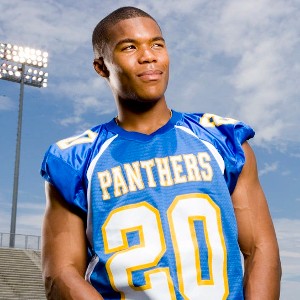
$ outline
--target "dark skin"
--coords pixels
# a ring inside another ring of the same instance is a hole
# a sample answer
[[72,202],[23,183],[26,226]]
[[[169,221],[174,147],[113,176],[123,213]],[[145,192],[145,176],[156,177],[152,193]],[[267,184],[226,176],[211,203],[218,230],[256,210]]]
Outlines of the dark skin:
[[[120,21],[111,28],[110,41],[105,55],[94,60],[94,67],[97,73],[108,81],[114,95],[118,111],[119,125],[129,131],[134,131],[146,134],[151,134],[165,124],[170,119],[170,113],[164,96],[167,86],[169,74],[169,59],[166,46],[159,27],[152,19],[143,17]],[[244,143],[243,148],[245,153],[246,161],[232,196],[232,200],[236,216],[239,235],[239,244],[245,259],[244,291],[246,299],[274,300],[279,299],[279,294],[281,271],[278,247],[274,229],[264,194],[258,179],[255,156],[248,143]],[[87,255],[86,251],[87,247],[85,231],[85,224],[81,216],[66,205],[64,200],[55,187],[46,182],[47,207],[43,227],[43,244],[42,249],[43,271],[48,299],[85,299],[96,300],[103,299],[93,287],[83,279],[86,268]]]
[[85,225],[82,217],[69,206],[53,185],[46,183],[45,190],[47,203],[42,232],[42,262],[43,274],[46,290],[47,299],[59,300],[62,299],[82,299],[98,300],[103,299],[99,294],[84,278],[86,268],[87,254],[87,246],[85,232]]
[[118,112],[118,118],[121,125],[124,129],[149,134],[155,131],[166,123],[170,117],[170,113],[166,103],[164,94],[166,90],[169,77],[169,59],[166,45],[158,26],[151,18],[136,18],[122,21],[113,26],[110,31],[110,42],[108,46],[110,50],[105,57],[101,57],[94,60],[94,67],[97,73],[108,81],[116,101]]

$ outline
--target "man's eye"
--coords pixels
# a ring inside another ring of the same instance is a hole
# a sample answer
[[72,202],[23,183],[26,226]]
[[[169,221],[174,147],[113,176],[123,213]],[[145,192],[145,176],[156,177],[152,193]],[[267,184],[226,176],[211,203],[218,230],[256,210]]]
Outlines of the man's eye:
[[164,44],[162,43],[157,43],[153,44],[153,47],[156,48],[163,48],[164,46]]
[[124,46],[122,49],[123,51],[135,49],[135,46],[133,45],[126,45],[128,46]]

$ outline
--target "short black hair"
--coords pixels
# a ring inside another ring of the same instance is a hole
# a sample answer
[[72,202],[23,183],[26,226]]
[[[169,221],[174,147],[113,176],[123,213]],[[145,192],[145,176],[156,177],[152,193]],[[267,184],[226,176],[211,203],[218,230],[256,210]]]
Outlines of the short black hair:
[[122,7],[115,10],[108,15],[99,22],[96,26],[93,32],[92,38],[92,42],[95,58],[103,57],[105,45],[108,43],[109,37],[109,29],[114,25],[123,20],[139,17],[146,17],[151,19],[156,22],[158,26],[159,26],[156,20],[150,15],[144,11],[136,7],[126,6],[127,7]]

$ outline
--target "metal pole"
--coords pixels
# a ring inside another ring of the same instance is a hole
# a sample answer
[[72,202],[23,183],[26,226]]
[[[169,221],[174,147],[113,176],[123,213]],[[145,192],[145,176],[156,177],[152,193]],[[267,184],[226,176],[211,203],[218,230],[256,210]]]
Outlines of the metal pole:
[[25,64],[22,64],[21,73],[20,91],[19,100],[18,120],[17,133],[17,137],[16,148],[15,159],[14,176],[13,189],[12,204],[11,217],[10,238],[10,242],[9,246],[14,249],[15,244],[16,222],[17,209],[18,191],[19,174],[20,156],[21,144],[22,122],[23,107],[24,87],[24,82]]

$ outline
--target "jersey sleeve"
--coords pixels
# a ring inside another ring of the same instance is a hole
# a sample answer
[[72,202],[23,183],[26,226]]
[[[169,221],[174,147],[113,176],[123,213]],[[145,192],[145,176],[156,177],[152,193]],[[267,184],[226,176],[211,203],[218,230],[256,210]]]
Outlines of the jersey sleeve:
[[82,176],[78,170],[74,169],[74,167],[66,162],[60,157],[54,154],[56,145],[52,145],[46,153],[44,159],[42,163],[41,172],[42,177],[56,187],[66,201],[70,204],[79,208],[86,213],[87,210],[87,203],[85,193],[84,193]]
[[242,145],[244,142],[254,137],[255,133],[253,129],[249,125],[237,120],[229,118],[225,118],[212,114],[194,114],[188,116],[185,122],[199,138],[205,140],[214,146],[220,154],[224,161],[225,166],[224,175],[230,194],[232,194],[236,185],[237,181],[245,162],[245,157]]
[[253,129],[249,126],[242,122],[238,121],[232,124],[221,125],[217,128],[221,134],[221,137],[218,141],[218,145],[220,153],[224,160],[225,164],[225,171],[224,176],[228,186],[230,194],[232,194],[234,190],[239,176],[245,163],[245,155],[242,146],[244,142],[254,137],[255,133]]
[[56,187],[63,197],[71,206],[75,206],[85,213],[87,212],[87,204],[85,172],[91,153],[93,142],[98,135],[92,131],[88,131],[79,136],[66,139],[50,146],[44,157],[40,172],[42,177]]

